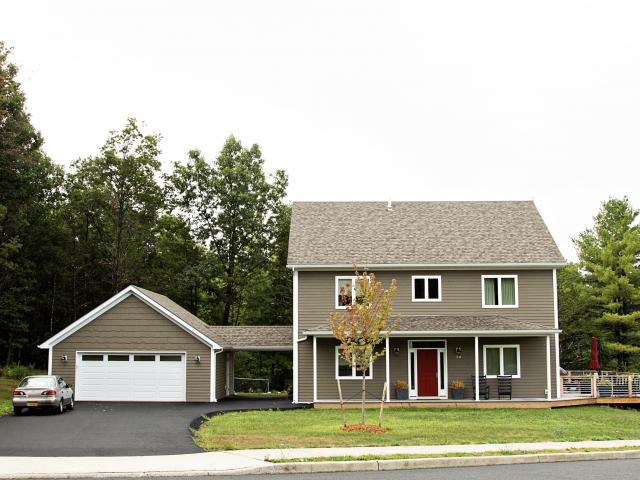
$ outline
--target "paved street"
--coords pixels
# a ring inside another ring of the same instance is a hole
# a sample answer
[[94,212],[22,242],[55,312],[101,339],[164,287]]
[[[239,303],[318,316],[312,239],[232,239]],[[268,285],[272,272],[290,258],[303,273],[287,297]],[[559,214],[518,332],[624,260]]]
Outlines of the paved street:
[[[480,467],[416,470],[405,470],[378,472],[371,472],[288,475],[264,475],[269,480],[446,480],[500,480],[505,479],[516,480],[598,480],[602,479],[635,480],[639,478],[640,460],[613,460],[611,461],[602,461],[551,463],[531,465],[516,465],[489,467]],[[254,475],[247,476],[235,476],[215,477],[216,479],[235,480],[255,480],[261,477]],[[191,480],[211,480],[212,477],[182,477]],[[156,480],[171,480],[172,477],[161,477]]]

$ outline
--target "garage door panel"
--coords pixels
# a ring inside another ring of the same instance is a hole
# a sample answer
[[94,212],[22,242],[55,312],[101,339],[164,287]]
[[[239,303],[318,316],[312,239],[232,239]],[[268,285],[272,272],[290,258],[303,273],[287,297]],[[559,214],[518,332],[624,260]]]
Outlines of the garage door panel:
[[[84,361],[82,352],[78,354],[78,360],[76,368],[76,399],[81,400],[136,401],[186,401],[185,354],[160,354],[155,352],[143,353],[97,353],[83,354],[89,360],[93,354],[93,361]],[[104,361],[95,361],[100,355],[104,356]],[[164,360],[160,361],[161,356]]]

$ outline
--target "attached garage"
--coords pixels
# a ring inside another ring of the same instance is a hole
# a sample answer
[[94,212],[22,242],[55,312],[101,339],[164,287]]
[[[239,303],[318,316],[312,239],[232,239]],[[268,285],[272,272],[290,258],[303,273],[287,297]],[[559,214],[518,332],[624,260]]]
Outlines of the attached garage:
[[[166,297],[139,287],[130,286],[64,329],[39,347],[49,349],[49,372],[61,376],[73,386],[77,400],[116,401],[148,401],[209,402],[225,397],[225,391],[216,391],[216,358],[223,350],[211,337],[208,325]],[[226,368],[223,361],[220,368]]]
[[48,350],[48,374],[60,375],[74,387],[76,400],[85,401],[197,402],[214,402],[233,393],[234,351],[269,351],[292,350],[292,326],[210,326],[165,296],[136,286],[129,286],[39,346]]

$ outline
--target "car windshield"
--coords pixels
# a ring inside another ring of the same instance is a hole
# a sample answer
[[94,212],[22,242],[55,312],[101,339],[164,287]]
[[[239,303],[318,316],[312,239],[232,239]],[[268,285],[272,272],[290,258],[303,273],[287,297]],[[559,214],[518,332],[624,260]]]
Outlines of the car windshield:
[[23,380],[18,387],[27,388],[49,388],[55,386],[54,379],[49,377],[28,377]]

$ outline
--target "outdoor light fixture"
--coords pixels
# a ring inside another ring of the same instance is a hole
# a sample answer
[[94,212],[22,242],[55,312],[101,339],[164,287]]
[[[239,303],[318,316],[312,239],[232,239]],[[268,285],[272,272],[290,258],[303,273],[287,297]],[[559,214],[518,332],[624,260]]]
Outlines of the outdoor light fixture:
[[68,360],[68,356],[66,355],[62,355],[61,357],[61,361],[66,363]]
[[400,351],[400,348],[398,347],[394,347],[393,350],[394,355],[399,355]]
[[194,359],[197,364],[198,362],[198,365],[201,361],[201,357],[199,355],[195,355]]
[[458,345],[455,350],[456,354],[456,356],[458,359],[462,358],[462,346]]

